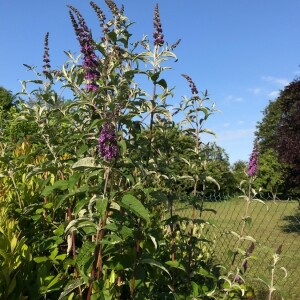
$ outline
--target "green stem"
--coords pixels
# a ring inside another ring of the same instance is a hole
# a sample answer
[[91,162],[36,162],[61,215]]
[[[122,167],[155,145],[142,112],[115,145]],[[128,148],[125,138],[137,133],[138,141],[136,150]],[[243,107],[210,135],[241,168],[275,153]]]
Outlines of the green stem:
[[[102,250],[103,252],[102,246],[100,243],[102,240],[104,236],[104,230],[103,228],[106,224],[110,204],[109,200],[108,202],[105,213],[103,219],[99,219],[98,229],[96,237],[96,246],[95,250],[93,266],[92,268],[90,281],[87,298],[85,299],[90,300],[90,298],[91,300],[93,283],[95,279],[99,280],[101,278],[102,272],[103,263],[102,256]],[[104,176],[105,178],[104,190],[103,195],[106,196],[107,187],[108,185],[109,175],[111,171],[110,167],[105,170]]]

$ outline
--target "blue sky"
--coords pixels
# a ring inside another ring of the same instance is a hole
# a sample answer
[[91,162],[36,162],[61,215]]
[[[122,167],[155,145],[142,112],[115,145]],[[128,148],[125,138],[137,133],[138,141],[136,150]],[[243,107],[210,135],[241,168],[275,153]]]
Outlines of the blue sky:
[[[165,76],[169,86],[176,86],[174,99],[170,100],[177,104],[183,95],[190,96],[190,92],[185,80],[179,74],[184,73],[192,77],[200,92],[208,90],[210,97],[221,112],[215,114],[206,125],[217,133],[217,144],[224,148],[233,162],[239,159],[247,160],[251,152],[256,123],[262,119],[262,111],[271,99],[275,99],[281,89],[300,74],[300,0],[205,0],[176,1],[170,0],[147,1],[135,0],[116,0],[117,5],[125,4],[125,14],[137,24],[132,26],[133,40],[138,40],[144,35],[152,36],[153,28],[153,11],[155,3],[159,3],[160,15],[166,40],[171,44],[181,37],[182,42],[175,52],[178,57],[178,62],[172,66],[174,70]],[[51,63],[52,67],[60,67],[66,59],[64,50],[79,54],[79,48],[68,15],[66,4],[71,4],[80,10],[96,38],[98,29],[97,19],[87,0],[59,0],[45,1],[31,0],[26,1],[12,0],[0,2],[0,85],[16,93],[22,89],[19,81],[31,78],[22,63],[42,67],[43,44],[45,33],[50,32],[49,40]],[[106,5],[103,0],[94,1],[107,13]]]

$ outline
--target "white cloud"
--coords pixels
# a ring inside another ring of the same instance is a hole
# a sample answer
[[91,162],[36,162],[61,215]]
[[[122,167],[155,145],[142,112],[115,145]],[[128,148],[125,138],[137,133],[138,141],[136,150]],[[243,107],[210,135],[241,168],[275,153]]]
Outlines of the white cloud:
[[237,97],[235,100],[235,102],[242,102],[243,100],[243,98],[241,97]]
[[256,95],[260,94],[262,91],[262,89],[260,88],[253,88],[248,90],[250,91],[250,92]]
[[233,95],[229,94],[231,95],[226,96],[225,99],[226,102],[242,102],[243,100],[243,98],[241,97],[237,97]]
[[240,120],[239,122],[238,120],[238,125],[241,125],[245,123],[244,121]]
[[252,128],[250,129],[243,129],[231,130],[221,131],[218,135],[218,140],[221,141],[234,141],[241,140],[247,138],[252,137],[255,130],[256,129]]
[[225,127],[229,127],[230,125],[230,123],[228,121],[227,123],[223,123],[222,126]]
[[225,97],[226,102],[227,101],[231,101],[233,99],[233,95],[229,95]]
[[279,95],[279,91],[273,90],[275,91],[270,92],[268,95],[269,97],[273,99],[273,98],[277,98]]
[[262,78],[261,79],[266,82],[268,82],[279,85],[279,86],[283,86],[283,87],[289,84],[289,81],[287,79],[283,78],[278,78],[271,76],[262,76]]

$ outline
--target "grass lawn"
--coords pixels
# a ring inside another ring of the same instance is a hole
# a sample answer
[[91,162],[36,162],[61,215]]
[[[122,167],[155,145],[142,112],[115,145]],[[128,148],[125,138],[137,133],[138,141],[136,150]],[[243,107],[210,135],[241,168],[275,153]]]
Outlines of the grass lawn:
[[[249,268],[245,277],[249,279],[253,282],[253,286],[261,289],[262,284],[253,279],[258,277],[265,278],[270,282],[270,270],[269,266],[272,260],[272,256],[275,252],[278,246],[282,244],[282,249],[281,258],[278,263],[278,268],[275,273],[275,285],[282,293],[284,299],[291,300],[296,300],[300,299],[300,286],[299,282],[300,274],[300,212],[297,201],[276,201],[268,200],[265,205],[258,202],[251,202],[248,214],[252,219],[251,224],[245,227],[244,235],[252,236],[256,241],[255,248],[253,255],[258,258],[255,260],[249,260]],[[205,202],[204,207],[216,210],[217,214],[207,211],[202,213],[202,218],[214,224],[216,226],[209,226],[209,235],[216,238],[216,249],[215,253],[217,262],[227,266],[229,265],[230,261],[228,254],[229,249],[234,249],[237,238],[229,232],[233,231],[239,233],[241,228],[242,221],[242,217],[245,213],[245,200],[241,198],[222,202]],[[192,212],[191,207],[179,204],[176,207],[176,211],[179,215],[190,217]],[[246,250],[249,246],[251,241],[244,241],[240,248]],[[284,273],[279,267],[285,267],[288,272],[288,276],[284,280]],[[258,299],[265,299],[265,297],[261,294]]]

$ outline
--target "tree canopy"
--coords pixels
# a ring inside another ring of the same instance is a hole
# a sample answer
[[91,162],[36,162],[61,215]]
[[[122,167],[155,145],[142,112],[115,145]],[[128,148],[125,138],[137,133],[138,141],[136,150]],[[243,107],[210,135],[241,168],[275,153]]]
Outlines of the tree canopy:
[[264,116],[261,122],[259,122],[257,126],[256,137],[259,141],[260,153],[264,154],[270,149],[274,149],[273,159],[277,160],[281,165],[277,170],[283,174],[285,190],[295,190],[300,183],[300,101],[300,78],[298,78],[293,81],[283,90],[275,101],[270,102],[263,112]]
[[11,91],[9,91],[3,87],[1,85],[0,87],[0,106],[4,111],[8,111],[14,104],[14,97]]

